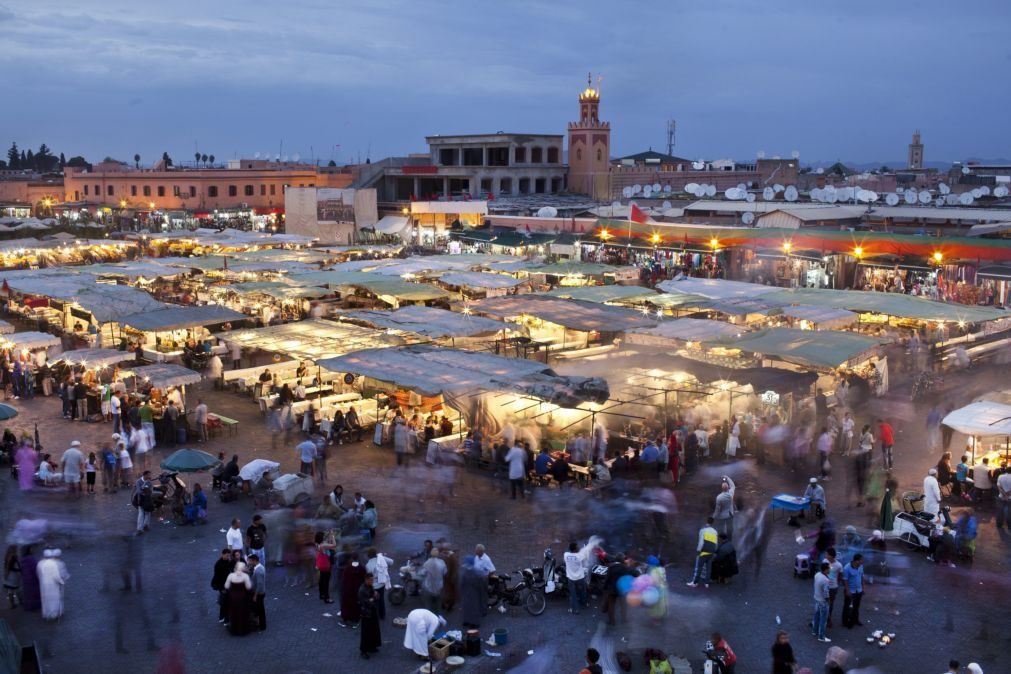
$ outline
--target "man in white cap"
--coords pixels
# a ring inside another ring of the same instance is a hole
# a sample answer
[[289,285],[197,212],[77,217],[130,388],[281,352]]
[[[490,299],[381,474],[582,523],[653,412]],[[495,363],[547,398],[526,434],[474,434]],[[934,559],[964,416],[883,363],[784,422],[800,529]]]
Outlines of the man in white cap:
[[42,617],[47,620],[55,620],[62,616],[64,609],[64,594],[65,584],[69,577],[65,564],[60,558],[61,553],[60,549],[46,549],[44,553],[44,559],[39,562],[36,567],[40,590],[42,606],[41,607]]
[[65,451],[62,457],[61,463],[63,475],[63,480],[67,485],[70,493],[76,493],[80,494],[80,487],[84,458],[82,453],[79,448],[81,445],[80,441],[75,440],[70,443],[70,447]]
[[805,492],[804,496],[809,499],[815,515],[818,517],[824,517],[827,506],[826,502],[824,488],[818,482],[817,477],[811,477],[807,488]]
[[428,645],[435,633],[446,625],[446,620],[427,609],[419,608],[411,611],[407,617],[404,647],[411,650],[424,659],[428,659],[429,653]]
[[941,495],[938,481],[936,477],[937,473],[936,468],[930,468],[923,482],[923,492],[924,496],[923,507],[923,511],[930,514],[936,519],[940,511]]

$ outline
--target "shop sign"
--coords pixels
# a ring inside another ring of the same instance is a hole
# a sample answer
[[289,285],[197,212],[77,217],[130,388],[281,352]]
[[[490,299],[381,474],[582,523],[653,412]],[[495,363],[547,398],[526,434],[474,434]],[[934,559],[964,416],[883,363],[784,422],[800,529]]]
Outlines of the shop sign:
[[775,392],[770,390],[763,393],[761,397],[762,402],[768,405],[773,406],[778,405],[780,400],[780,395]]

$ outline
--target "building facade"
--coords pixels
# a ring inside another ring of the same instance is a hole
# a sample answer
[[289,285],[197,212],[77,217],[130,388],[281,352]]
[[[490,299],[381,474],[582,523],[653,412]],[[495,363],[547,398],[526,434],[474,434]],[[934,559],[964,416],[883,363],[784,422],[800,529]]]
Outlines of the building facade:
[[599,200],[605,200],[611,197],[610,164],[610,124],[599,120],[600,89],[592,87],[592,81],[588,75],[587,88],[579,94],[580,120],[568,124],[568,177],[569,191],[578,194],[583,194]]

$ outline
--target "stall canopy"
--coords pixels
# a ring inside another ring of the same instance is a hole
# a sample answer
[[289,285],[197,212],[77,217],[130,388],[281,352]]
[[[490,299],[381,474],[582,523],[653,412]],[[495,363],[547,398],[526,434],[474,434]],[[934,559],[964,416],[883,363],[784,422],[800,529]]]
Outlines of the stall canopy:
[[563,406],[573,406],[587,401],[604,402],[608,396],[607,384],[602,379],[559,376],[542,363],[524,359],[512,359],[481,352],[464,351],[421,344],[389,349],[371,349],[319,361],[320,366],[331,371],[365,376],[426,395],[440,395],[455,396],[485,392],[508,391],[541,399]]
[[83,272],[98,276],[115,276],[134,280],[140,278],[171,278],[188,273],[188,270],[170,266],[150,260],[135,260],[130,262],[95,264],[82,267]]
[[9,334],[14,332],[15,330],[14,326],[6,321],[0,320],[0,334]]
[[622,271],[626,271],[628,269],[600,263],[575,261],[571,262],[562,261],[557,263],[535,266],[528,269],[529,273],[563,276],[599,276],[612,275]]
[[154,388],[162,389],[172,386],[179,386],[201,382],[201,374],[177,364],[169,363],[161,363],[140,367],[132,368],[131,371],[138,381],[150,382]]
[[589,286],[559,287],[542,294],[549,296],[581,300],[598,303],[630,303],[652,301],[658,295],[654,290],[639,286],[605,285]]
[[634,329],[626,333],[625,340],[627,344],[653,346],[676,346],[678,342],[711,342],[739,336],[742,331],[742,327],[719,321],[711,320],[686,318],[665,321],[654,327]]
[[239,343],[244,349],[252,348],[288,356],[295,359],[317,360],[341,355],[362,349],[379,348],[402,344],[402,338],[379,331],[350,324],[318,319],[314,319],[259,328],[232,331],[218,334],[220,340]]
[[993,308],[941,302],[899,293],[820,289],[798,289],[794,290],[778,290],[774,293],[766,295],[765,299],[775,300],[790,304],[797,304],[844,309],[857,312],[881,314],[894,317],[930,321],[964,321],[968,323],[984,322],[1009,317],[1008,312]]
[[699,295],[712,300],[723,300],[747,298],[753,298],[775,292],[780,289],[772,286],[720,279],[709,279],[690,277],[682,277],[658,283],[658,287],[665,292],[672,293]]
[[887,342],[887,340],[851,332],[816,331],[793,328],[771,328],[766,330],[743,334],[739,337],[725,341],[724,345],[744,351],[758,353],[801,365],[819,368],[836,368],[851,362],[858,362],[874,354],[878,346]]
[[343,286],[360,288],[381,298],[391,298],[397,301],[422,301],[448,298],[450,293],[442,289],[425,283],[413,283],[394,276],[384,276],[372,273],[362,272],[321,271],[292,277],[293,282],[305,285],[310,284],[331,287]]
[[45,348],[61,344],[61,338],[48,333],[33,331],[27,331],[12,334],[4,340],[18,349],[27,350],[31,350]]
[[409,218],[405,216],[387,215],[380,219],[373,227],[376,232],[391,235],[400,235],[409,230],[410,226]]
[[172,307],[124,316],[118,322],[138,330],[146,332],[169,331],[201,326],[216,325],[232,321],[239,321],[247,319],[246,315],[218,305],[204,305],[202,306],[186,306]]
[[311,299],[326,296],[330,292],[322,288],[311,286],[302,286],[283,281],[257,281],[224,285],[219,286],[242,295],[263,295],[278,299]]
[[663,367],[668,370],[676,372],[683,372],[701,382],[708,383],[731,381],[741,385],[751,385],[755,391],[773,391],[779,393],[807,391],[818,380],[818,374],[811,372],[798,372],[775,368],[729,368],[702,361],[676,356],[664,360]]
[[943,418],[942,423],[947,426],[967,435],[984,437],[993,436],[1011,436],[1011,405],[988,401],[980,401],[952,411]]
[[483,289],[496,289],[509,288],[524,284],[524,280],[502,274],[485,272],[455,271],[442,274],[437,278],[440,282],[453,286]]
[[519,326],[483,317],[460,313],[437,308],[413,305],[401,308],[395,311],[358,311],[342,314],[342,318],[364,322],[376,328],[391,329],[418,334],[432,339],[451,337],[472,337],[495,334],[502,331],[523,331]]
[[818,307],[805,305],[786,306],[782,310],[782,315],[790,318],[807,322],[820,329],[838,329],[847,327],[857,322],[859,317],[856,313],[847,310],[828,307]]
[[517,295],[491,298],[472,303],[468,305],[473,312],[504,319],[512,319],[524,316],[531,316],[573,330],[585,332],[596,331],[609,333],[622,332],[636,328],[654,326],[656,321],[643,316],[640,312],[624,308],[578,300],[572,300],[542,295]]
[[135,355],[131,352],[112,349],[86,348],[62,352],[58,359],[69,363],[95,367],[105,367],[128,360],[132,360]]

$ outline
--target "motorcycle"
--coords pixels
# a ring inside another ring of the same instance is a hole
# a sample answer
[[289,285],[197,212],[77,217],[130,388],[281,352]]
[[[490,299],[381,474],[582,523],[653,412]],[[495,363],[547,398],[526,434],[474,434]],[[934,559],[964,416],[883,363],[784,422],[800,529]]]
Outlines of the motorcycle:
[[[544,551],[542,568],[534,570],[534,587],[541,588],[546,595],[565,597],[569,594],[568,581],[564,566],[554,558],[552,549],[549,547]],[[598,563],[592,565],[588,579],[588,592],[590,596],[603,596],[608,566],[605,559],[601,559],[598,555]]]
[[408,594],[415,596],[419,594],[420,590],[421,565],[414,562],[411,562],[400,568],[400,583],[393,585],[387,596],[391,605],[398,606],[404,602]]
[[728,670],[725,662],[726,656],[726,652],[721,649],[717,651],[711,641],[707,641],[706,646],[703,652],[706,657],[703,669],[703,674],[725,674]]
[[534,572],[528,568],[521,571],[522,579],[512,586],[508,585],[512,577],[508,574],[501,574],[489,577],[488,602],[489,608],[497,608],[502,613],[507,612],[507,606],[523,606],[528,613],[535,616],[541,615],[546,607],[546,600],[544,592],[536,586]]

